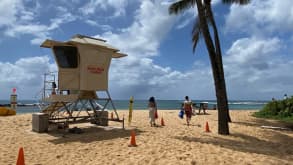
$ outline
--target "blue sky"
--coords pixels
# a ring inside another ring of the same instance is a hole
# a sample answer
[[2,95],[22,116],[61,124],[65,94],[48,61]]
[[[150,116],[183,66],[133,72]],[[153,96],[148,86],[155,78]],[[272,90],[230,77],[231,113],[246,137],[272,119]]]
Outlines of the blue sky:
[[[215,93],[209,60],[205,45],[201,39],[194,54],[192,53],[191,32],[194,19],[197,14],[193,8],[178,16],[168,15],[168,8],[172,0],[92,0],[88,1],[82,0],[50,0],[46,1],[30,0],[0,0],[0,99],[9,99],[13,87],[17,88],[18,99],[37,99],[43,85],[43,73],[50,71],[56,71],[56,66],[51,51],[39,46],[45,39],[51,39],[63,41],[69,40],[74,34],[81,34],[105,39],[110,44],[118,48],[129,56],[116,60],[112,60],[109,76],[109,91],[114,99],[128,99],[131,95],[136,99],[146,99],[153,95],[158,99],[183,99],[185,95],[189,95],[192,99],[215,99]],[[230,6],[221,4],[219,0],[213,0],[213,6],[221,39],[222,49],[228,96],[230,100],[268,100],[273,97],[280,99],[286,92],[289,96],[293,95],[293,61],[292,57],[293,47],[293,0],[278,1],[272,0],[253,0],[249,5],[243,6],[234,5]]]

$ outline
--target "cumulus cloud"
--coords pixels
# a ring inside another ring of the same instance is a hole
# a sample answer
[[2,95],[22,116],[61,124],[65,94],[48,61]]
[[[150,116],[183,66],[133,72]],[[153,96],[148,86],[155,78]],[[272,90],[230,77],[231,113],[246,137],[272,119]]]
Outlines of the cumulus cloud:
[[196,63],[194,65],[195,67],[189,71],[183,72],[177,71],[169,67],[162,67],[154,63],[154,61],[148,58],[144,58],[139,60],[132,57],[126,57],[131,59],[125,59],[113,60],[113,62],[110,71],[110,90],[115,98],[125,99],[125,97],[130,96],[135,96],[136,99],[145,99],[150,96],[154,96],[160,99],[182,99],[184,95],[188,95],[195,99],[204,99],[213,98],[214,90],[211,86],[213,86],[212,76],[209,67],[200,65]]
[[128,28],[122,29],[120,33],[107,32],[101,35],[95,36],[107,39],[112,44],[119,48],[129,56],[118,61],[114,60],[112,66],[110,75],[111,85],[117,97],[122,97],[120,93],[128,93],[136,96],[137,97],[143,98],[148,95],[160,94],[162,96],[168,92],[171,88],[176,86],[179,82],[188,79],[188,75],[172,69],[168,67],[162,67],[156,64],[151,58],[159,54],[158,50],[161,42],[171,28],[175,21],[174,17],[170,17],[168,13],[168,7],[157,2],[147,1],[143,1],[135,13],[136,13],[134,22]]
[[[214,94],[213,81],[210,68],[199,61],[195,62],[193,68],[184,72],[175,70],[170,67],[165,67],[161,66],[154,61],[153,57],[159,55],[158,51],[161,43],[177,20],[177,18],[169,15],[168,12],[168,4],[149,1],[143,1],[137,11],[135,11],[136,15],[133,23],[127,29],[121,29],[121,33],[117,33],[107,32],[101,35],[95,36],[107,39],[111,44],[116,46],[128,55],[127,57],[120,59],[113,59],[110,71],[110,90],[115,98],[124,98],[131,95],[139,99],[145,99],[149,96],[155,96],[162,99],[170,98],[175,99],[181,99],[186,95],[188,95],[195,99],[209,99],[214,98]],[[193,12],[187,12],[190,14]]]
[[271,97],[275,97],[282,96],[283,93],[288,93],[287,89],[291,89],[293,81],[293,76],[289,75],[289,70],[293,69],[292,62],[293,64],[293,60],[290,60],[282,58],[282,54],[279,53],[283,46],[281,41],[277,38],[264,38],[262,39],[258,38],[253,37],[249,38],[242,38],[235,41],[231,47],[227,52],[227,55],[224,59],[226,75],[227,84],[228,90],[232,98],[247,99],[264,99],[262,98],[270,99]]
[[261,35],[265,35],[279,33],[291,32],[293,25],[293,1],[289,0],[284,0],[280,3],[279,1],[269,0],[263,1],[253,1],[249,4],[244,6],[236,5],[231,5],[230,12],[227,16],[226,20],[226,30],[239,33],[239,32],[252,33]]
[[0,4],[0,28],[4,26],[8,26],[14,24],[16,20],[17,11],[22,5],[22,4],[20,0],[2,0]]
[[271,56],[279,50],[282,46],[281,47],[281,42],[278,38],[274,38],[262,39],[251,37],[253,38],[244,38],[236,40],[231,47],[227,52],[228,56],[227,58],[227,62],[231,64],[236,63],[243,66],[253,67],[260,70],[263,69],[267,69],[260,66],[266,66],[266,63],[270,61]]
[[236,39],[226,53],[228,57],[225,57],[225,68],[228,87],[233,98],[237,97],[243,99],[248,99],[247,97],[254,99],[259,99],[264,98],[269,99],[272,97],[276,97],[281,96],[285,93],[293,93],[292,86],[293,77],[289,74],[287,74],[292,68],[293,59],[289,57],[292,52],[290,38],[292,35],[291,29],[293,28],[293,2],[290,0],[285,0],[281,3],[271,0],[267,0],[265,1],[253,1],[249,4],[244,6],[234,5],[230,6],[230,11],[226,17],[225,27],[226,35],[237,34],[241,33],[246,38],[240,38],[234,37]]
[[39,44],[45,39],[50,37],[50,33],[54,30],[59,28],[63,24],[74,21],[77,17],[71,14],[66,8],[58,6],[55,7],[56,13],[56,17],[50,19],[50,24],[46,24],[40,23],[37,19],[41,9],[40,4],[36,1],[34,5],[30,5],[25,4],[25,1],[18,0],[6,1],[0,2],[0,29],[2,26],[3,32],[4,30],[4,35],[11,37],[18,37],[25,34],[28,34],[34,37],[31,41],[32,44]]
[[[56,70],[56,66],[49,63],[49,59],[48,56],[41,56],[37,57],[22,58],[13,63],[6,63],[0,62],[0,69],[1,67],[0,73],[3,78],[0,79],[1,89],[2,95],[0,95],[0,99],[8,99],[12,88],[16,87],[21,100],[22,99],[34,99],[34,98],[42,88],[43,74],[46,72]],[[5,97],[4,92],[6,95]]]
[[127,28],[123,29],[122,28],[120,33],[113,33],[110,31],[105,33],[101,35],[97,35],[97,37],[105,38],[112,44],[116,46],[127,53],[141,58],[146,57],[154,56],[159,54],[158,50],[160,43],[169,31],[174,23],[175,20],[174,17],[170,17],[167,11],[167,6],[162,6],[160,3],[156,2],[147,1],[143,1],[138,9],[137,9],[134,22]]

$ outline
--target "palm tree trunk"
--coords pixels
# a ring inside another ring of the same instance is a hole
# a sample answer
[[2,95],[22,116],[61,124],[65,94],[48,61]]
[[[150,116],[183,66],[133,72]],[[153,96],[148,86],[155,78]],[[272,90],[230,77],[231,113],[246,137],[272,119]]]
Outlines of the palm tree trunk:
[[208,1],[205,1],[205,6],[207,10],[206,9],[207,14],[210,19],[214,34],[214,40],[216,48],[216,61],[218,64],[217,66],[219,67],[220,77],[221,77],[223,82],[222,83],[223,86],[220,88],[223,88],[223,92],[221,95],[223,96],[223,100],[221,101],[225,102],[225,106],[224,108],[228,110],[227,116],[228,120],[228,122],[232,122],[229,114],[228,99],[227,95],[225,79],[223,66],[221,50],[220,41],[219,39],[217,27],[215,22],[211,6],[210,0],[206,0]]
[[223,70],[220,65],[219,60],[217,57],[216,49],[215,48],[210,34],[209,29],[206,18],[206,13],[202,3],[202,0],[196,0],[198,12],[198,15],[201,28],[207,48],[209,55],[211,63],[213,74],[215,86],[217,100],[218,110],[218,133],[221,134],[225,135],[229,135],[228,116],[228,110],[226,104],[227,106],[225,99],[227,100],[226,90],[225,85]]

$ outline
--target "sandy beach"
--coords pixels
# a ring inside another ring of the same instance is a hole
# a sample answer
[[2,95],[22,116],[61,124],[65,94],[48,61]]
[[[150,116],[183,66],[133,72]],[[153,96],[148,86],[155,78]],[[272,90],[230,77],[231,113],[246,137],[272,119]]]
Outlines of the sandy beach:
[[[187,126],[184,119],[178,118],[178,110],[163,110],[159,111],[159,120],[156,122],[160,125],[161,116],[164,120],[166,126],[150,127],[148,120],[148,111],[142,110],[134,110],[131,126],[127,126],[127,121],[128,111],[119,110],[120,117],[124,114],[126,123],[125,130],[121,129],[121,123],[113,122],[109,122],[109,127],[102,127],[87,123],[75,125],[70,125],[70,128],[75,127],[81,128],[84,132],[80,134],[73,134],[62,130],[57,130],[46,133],[38,133],[32,132],[32,114],[27,114],[5,117],[0,117],[0,130],[1,134],[0,143],[0,165],[16,164],[19,147],[24,147],[25,163],[29,165],[39,164],[46,165],[69,165],[78,164],[82,165],[105,164],[170,164],[266,164],[293,164],[293,131],[285,131],[260,128],[261,125],[278,126],[282,126],[277,121],[258,119],[251,116],[253,111],[244,110],[230,111],[231,117],[233,121],[230,125],[230,136],[217,135],[217,111],[208,111],[208,115],[194,115],[191,121],[191,126]],[[135,130],[137,147],[129,147],[131,130]],[[207,121],[211,132],[205,132],[205,125]]]

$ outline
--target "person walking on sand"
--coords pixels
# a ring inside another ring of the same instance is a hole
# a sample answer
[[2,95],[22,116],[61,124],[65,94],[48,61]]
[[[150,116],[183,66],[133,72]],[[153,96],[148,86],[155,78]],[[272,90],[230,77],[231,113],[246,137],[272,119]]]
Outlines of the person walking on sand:
[[151,127],[154,126],[156,126],[155,119],[156,119],[157,111],[157,105],[154,97],[150,97],[149,100],[148,106],[149,110],[149,120]]
[[188,96],[185,96],[185,100],[183,104],[183,108],[185,112],[186,116],[186,121],[188,126],[190,125],[191,115],[192,117],[192,112],[193,108],[191,100],[190,101]]

